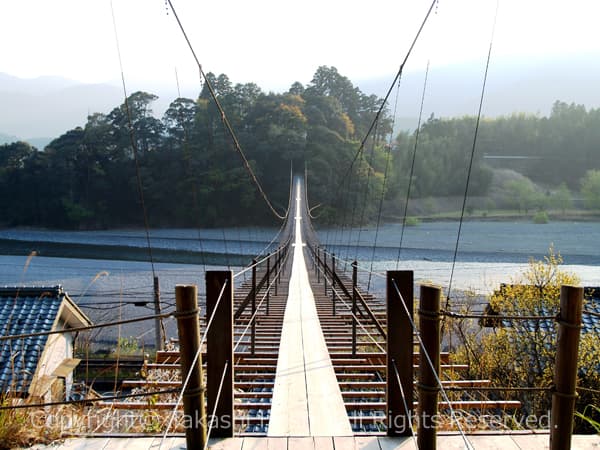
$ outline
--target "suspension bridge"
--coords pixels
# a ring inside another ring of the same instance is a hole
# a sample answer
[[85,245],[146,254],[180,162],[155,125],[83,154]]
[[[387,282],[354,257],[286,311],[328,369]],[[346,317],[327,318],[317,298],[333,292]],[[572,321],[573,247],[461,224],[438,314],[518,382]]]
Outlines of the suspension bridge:
[[[421,286],[418,308],[419,326],[415,324],[412,271],[391,271],[386,274],[387,292],[384,299],[366,293],[358,283],[358,264],[352,261],[349,273],[343,270],[344,261],[322,249],[311,223],[303,176],[294,177],[287,218],[277,237],[277,248],[236,274],[230,271],[210,271],[206,273],[206,304],[197,304],[195,286],[177,286],[179,340],[173,341],[169,349],[158,351],[154,362],[146,362],[142,378],[123,381],[122,388],[140,396],[101,402],[101,406],[119,411],[169,415],[170,419],[162,437],[137,437],[126,440],[127,448],[180,448],[186,441],[175,434],[184,430],[188,448],[244,449],[249,448],[371,448],[375,449],[402,448],[506,448],[543,447],[548,441],[548,434],[518,432],[465,434],[456,411],[472,414],[508,414],[520,407],[519,401],[492,399],[480,393],[489,386],[490,380],[466,380],[460,373],[467,367],[450,363],[447,353],[440,352],[440,289],[433,286]],[[107,448],[126,444],[121,438],[68,440],[64,449],[92,446]],[[585,448],[599,443],[596,437],[574,436],[572,442]],[[456,432],[437,435],[443,416]],[[449,390],[463,390],[463,395],[449,397]],[[241,282],[241,274],[251,275]],[[144,398],[152,393],[152,402]]]
[[[378,297],[361,288],[358,281],[359,266],[356,261],[345,261],[321,246],[311,222],[304,177],[294,176],[286,215],[279,214],[261,186],[170,2],[167,2],[180,27],[221,118],[224,127],[251,180],[273,214],[284,222],[273,242],[279,244],[241,271],[206,271],[206,301],[198,303],[196,285],[181,285],[176,288],[178,336],[165,350],[158,350],[154,362],[146,361],[137,379],[125,380],[121,386],[132,394],[83,400],[114,412],[121,411],[148,420],[151,430],[157,418],[169,417],[161,436],[120,438],[107,436],[68,440],[58,449],[99,448],[160,448],[271,449],[336,449],[363,448],[376,449],[495,448],[512,449],[549,447],[553,449],[574,448],[600,448],[600,442],[596,436],[571,436],[575,389],[576,368],[569,347],[559,348],[556,386],[542,389],[553,392],[552,410],[548,433],[514,432],[476,434],[464,432],[464,424],[485,414],[506,416],[520,407],[520,402],[486,394],[491,380],[465,378],[461,372],[468,366],[453,364],[447,353],[441,352],[440,309],[441,287],[421,285],[417,304],[412,270],[398,270],[380,274],[369,271],[369,275],[384,277],[387,295]],[[576,342],[582,317],[572,314],[572,305],[581,305],[581,290],[564,289],[565,306],[558,320],[563,344]],[[433,1],[370,127],[347,171],[349,179],[355,162],[362,160],[364,148],[378,121],[435,4]],[[137,154],[137,144],[131,131],[130,138],[151,263],[152,259],[148,221]],[[470,159],[472,165],[491,51],[490,45]],[[129,127],[133,131],[121,61],[120,62]],[[469,185],[469,168],[461,217],[461,226]],[[169,316],[158,314],[142,320]],[[443,435],[437,431],[457,430]]]

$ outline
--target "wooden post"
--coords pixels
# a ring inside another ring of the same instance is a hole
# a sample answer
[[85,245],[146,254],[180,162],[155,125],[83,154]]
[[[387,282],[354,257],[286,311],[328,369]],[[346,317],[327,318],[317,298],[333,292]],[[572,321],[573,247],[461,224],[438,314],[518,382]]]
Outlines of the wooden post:
[[254,316],[256,309],[256,298],[257,294],[256,289],[257,284],[256,281],[256,266],[257,262],[254,258],[252,261],[252,286],[251,309],[251,318],[250,316],[251,324],[251,354],[254,355],[255,353],[256,324],[256,318]]
[[327,292],[327,254],[324,250],[323,255],[323,266],[324,270],[323,274],[324,288],[324,293],[326,296]]
[[266,315],[269,315],[269,311],[270,291],[270,282],[271,272],[270,274],[271,266],[270,268],[271,253],[267,253],[267,262],[266,285],[267,289],[266,296]]
[[[162,331],[162,322],[160,318],[155,318],[155,340],[156,350],[159,351],[164,349],[164,343],[165,337]],[[160,297],[160,291],[159,280],[158,276],[154,276],[153,280],[154,302],[154,311],[157,316],[161,314]]]
[[276,297],[278,294],[278,287],[281,278],[279,272],[281,256],[281,249],[279,248],[276,253],[275,266],[274,271],[275,275],[273,275],[277,278],[275,278],[274,289],[275,289],[274,294]]
[[320,249],[321,248],[317,247],[316,266],[317,283],[320,283],[320,267],[321,263],[320,258]]
[[[387,373],[386,396],[388,420],[387,432],[388,436],[411,436],[411,423],[413,412],[413,330],[411,321],[413,317],[414,277],[413,271],[388,271],[386,292],[387,342],[386,354],[387,358]],[[404,301],[411,317],[408,316],[402,302]],[[408,411],[405,408],[402,393],[404,397]],[[400,379],[401,390],[398,384],[398,378]],[[395,377],[397,368],[399,377]]]
[[[208,423],[212,425],[211,437],[233,437],[234,431],[234,393],[233,349],[234,345],[233,302],[234,291],[232,271],[206,271],[206,297],[207,319],[211,317],[216,309],[212,323],[207,332],[207,403],[209,414]],[[223,382],[217,404],[217,397],[223,376]],[[219,301],[219,295],[223,289],[223,294]]]
[[357,297],[356,293],[357,283],[357,261],[353,261],[352,266],[353,271],[352,272],[352,316],[353,314],[352,323],[352,355],[356,355],[357,351]]
[[335,258],[335,254],[332,254],[332,306],[332,312],[335,317],[336,313],[336,304],[335,285],[336,269]]
[[[201,350],[199,346],[200,342],[199,325],[199,310],[197,300],[197,285],[176,285],[175,289],[178,332],[181,358],[180,362],[182,379],[186,378],[187,374],[191,372],[187,386],[183,394],[183,403],[186,420],[186,438],[187,448],[204,448],[207,438],[206,417],[204,399],[204,390],[202,384],[203,379]],[[200,354],[193,365],[196,355],[200,350]]]
[[[422,285],[420,292],[420,304],[419,311],[420,333],[424,345],[420,348],[419,371],[419,381],[418,385],[419,395],[419,416],[417,438],[417,446],[421,449],[436,450],[436,424],[435,419],[437,415],[438,397],[439,388],[438,381],[440,370],[440,308],[441,288],[429,285]],[[432,362],[433,368],[429,363],[426,353]]]
[[570,449],[573,429],[573,420],[575,403],[577,395],[576,390],[578,351],[580,336],[583,300],[583,287],[561,286],[560,301],[560,310],[558,320],[559,326],[554,378],[555,389],[552,395],[550,450],[563,450]]

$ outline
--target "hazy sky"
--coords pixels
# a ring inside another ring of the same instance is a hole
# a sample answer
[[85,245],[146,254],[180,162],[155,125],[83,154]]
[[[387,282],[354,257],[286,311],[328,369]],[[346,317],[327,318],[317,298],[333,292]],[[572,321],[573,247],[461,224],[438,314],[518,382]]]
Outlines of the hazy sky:
[[[283,90],[296,80],[307,84],[318,65],[332,65],[354,81],[395,73],[429,5],[430,0],[228,0],[211,1],[189,0],[172,0],[206,71],[225,73],[235,82],[255,82],[265,89]],[[117,81],[120,75],[109,0],[3,0],[0,4],[0,72],[27,78],[54,75],[85,82]],[[599,17],[600,2],[593,0],[500,0],[494,51],[495,60],[522,61],[564,56],[569,53],[587,53],[600,57]],[[130,84],[144,88],[161,85],[175,86],[175,67],[183,86],[197,85],[198,75],[191,56],[171,14],[167,14],[165,0],[113,0],[126,81]],[[436,66],[465,61],[484,62],[491,32],[496,0],[440,0],[407,68],[412,71],[422,68],[428,59]]]

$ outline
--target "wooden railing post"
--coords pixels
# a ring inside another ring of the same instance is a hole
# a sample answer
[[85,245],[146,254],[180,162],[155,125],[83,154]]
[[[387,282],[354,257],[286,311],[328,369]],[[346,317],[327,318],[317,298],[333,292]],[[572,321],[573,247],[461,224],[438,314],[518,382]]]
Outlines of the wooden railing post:
[[280,279],[279,272],[281,255],[281,251],[279,248],[276,253],[275,265],[274,272],[275,276],[274,291],[274,295],[277,296],[278,294],[278,286],[280,282],[281,277]]
[[[411,423],[413,412],[413,332],[412,326],[414,294],[414,275],[412,271],[388,271],[386,292],[387,346],[386,350],[387,364],[386,400],[387,404],[387,436],[411,436]],[[398,386],[398,377],[401,382]],[[404,301],[406,309],[402,306]],[[404,402],[406,401],[407,412]]]
[[[439,385],[438,384],[440,369],[440,308],[441,288],[429,285],[422,285],[420,291],[419,324],[423,345],[420,350],[419,369],[419,382],[418,386],[419,394],[419,416],[417,436],[417,446],[421,449],[436,450],[436,424],[435,419],[437,415]],[[432,365],[428,364],[430,359]],[[426,356],[429,355],[429,361]]]
[[266,315],[269,315],[269,310],[270,292],[270,288],[271,288],[270,284],[271,272],[270,274],[271,267],[270,263],[271,257],[271,253],[267,253],[267,265],[266,284],[267,288],[266,297]]
[[[234,291],[232,271],[206,271],[206,315],[208,320],[216,309],[212,323],[207,332],[207,400],[208,410],[212,416],[208,418],[208,423],[212,425],[211,437],[233,437],[234,431],[234,391],[233,350],[234,346],[233,301]],[[220,389],[221,397],[217,398]],[[222,298],[218,298],[223,290]],[[221,387],[222,376],[224,381]]]
[[324,293],[326,296],[327,292],[327,254],[325,250],[323,253],[323,267],[324,271],[323,273],[324,289]]
[[251,318],[250,316],[251,324],[251,354],[254,355],[255,353],[256,326],[256,321],[254,316],[256,309],[256,298],[257,294],[256,289],[257,284],[256,281],[256,266],[257,262],[254,258],[252,261],[252,286],[251,309]]
[[320,283],[320,268],[321,264],[320,255],[320,249],[321,248],[317,247],[316,266],[317,283]]
[[[159,351],[164,349],[164,343],[165,337],[162,331],[162,319],[156,317],[155,322],[155,340],[156,350]],[[157,316],[161,314],[160,295],[160,289],[159,280],[158,276],[154,276],[153,281],[154,303],[154,311]]]
[[[204,448],[207,438],[206,416],[204,398],[204,390],[202,386],[203,375],[202,368],[202,357],[200,348],[199,319],[199,311],[197,299],[197,285],[176,285],[175,291],[176,297],[176,311],[181,358],[180,362],[182,379],[186,378],[187,374],[191,372],[187,386],[183,394],[183,404],[185,417],[189,419],[186,428],[186,438],[187,448]],[[200,352],[198,358],[194,357]]]
[[336,269],[335,254],[332,254],[332,312],[335,317],[336,313],[336,300],[335,287]]
[[357,298],[356,294],[357,282],[357,261],[353,261],[352,266],[352,316],[353,314],[352,323],[352,354],[356,356],[357,350]]
[[560,310],[558,318],[559,327],[555,365],[554,382],[555,387],[552,396],[550,450],[565,450],[570,449],[573,429],[573,420],[576,397],[577,366],[583,303],[583,288],[571,286],[562,286],[560,294]]

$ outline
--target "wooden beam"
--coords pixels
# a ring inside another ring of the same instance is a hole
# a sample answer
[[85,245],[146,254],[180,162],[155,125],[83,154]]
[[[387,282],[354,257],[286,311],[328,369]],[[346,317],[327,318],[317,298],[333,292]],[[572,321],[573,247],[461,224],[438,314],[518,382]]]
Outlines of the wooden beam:
[[387,352],[387,371],[388,375],[386,389],[387,417],[387,436],[411,436],[410,422],[412,415],[413,393],[413,330],[412,326],[414,281],[413,271],[388,271],[386,296],[387,302]]
[[212,437],[233,437],[233,431],[234,404],[233,388],[234,370],[233,343],[233,298],[234,292],[232,271],[206,271],[206,292],[207,318],[215,314],[207,335],[207,388],[209,419],[212,423]]

